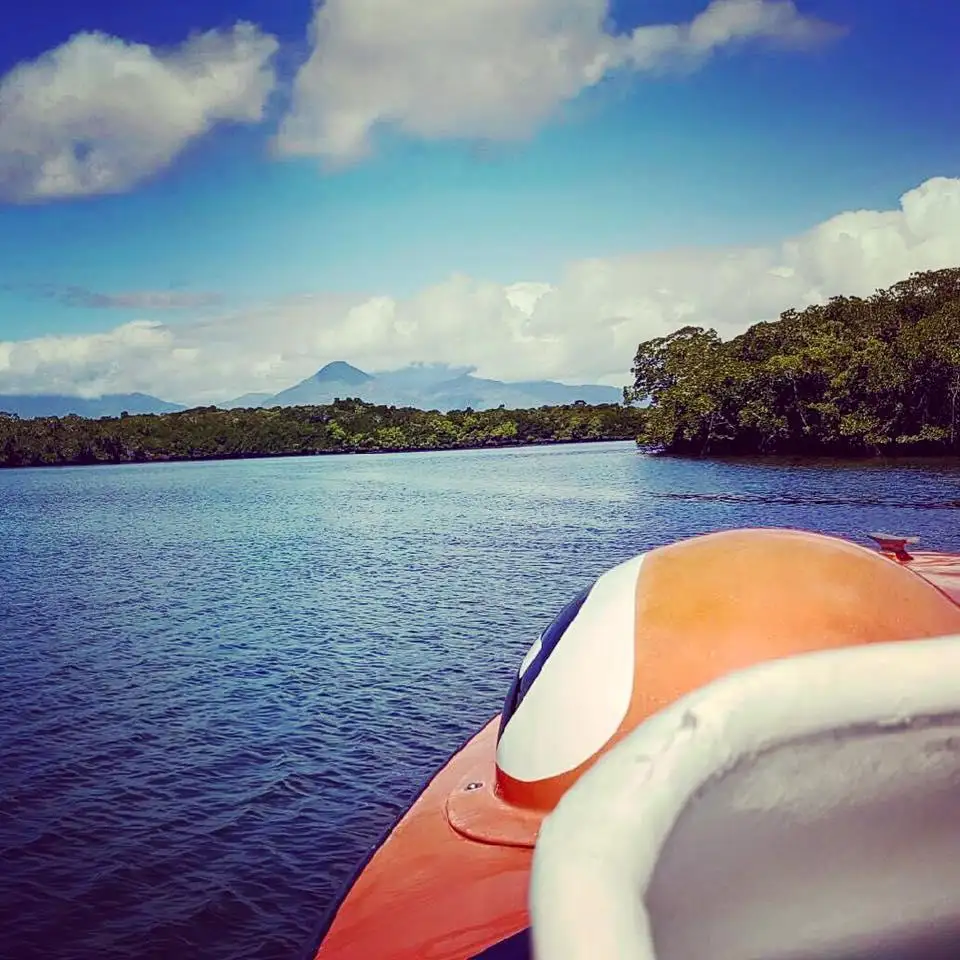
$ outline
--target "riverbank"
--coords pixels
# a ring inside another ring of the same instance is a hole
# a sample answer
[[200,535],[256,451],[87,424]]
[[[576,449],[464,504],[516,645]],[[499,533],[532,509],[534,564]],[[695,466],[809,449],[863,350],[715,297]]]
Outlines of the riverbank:
[[207,407],[168,414],[125,416],[92,420],[76,416],[24,420],[0,413],[0,467],[9,468],[250,459],[325,455],[444,451],[626,440],[634,440],[640,432],[644,414],[641,409],[614,404],[592,406],[579,404],[523,410],[453,411],[447,413],[372,405],[358,400],[343,400],[327,406],[234,410]]

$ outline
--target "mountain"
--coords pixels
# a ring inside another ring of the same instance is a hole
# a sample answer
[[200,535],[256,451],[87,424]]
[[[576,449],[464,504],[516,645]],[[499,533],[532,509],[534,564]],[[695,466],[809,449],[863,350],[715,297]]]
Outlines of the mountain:
[[372,376],[343,361],[335,361],[327,364],[311,377],[273,396],[269,396],[256,405],[264,407],[282,406],[319,405],[330,403],[334,398],[365,396],[364,392],[368,384],[375,380]]
[[131,414],[166,413],[186,409],[183,405],[168,402],[143,393],[105,395],[98,398],[84,398],[61,395],[0,395],[0,412],[14,414],[24,419],[42,417],[62,417],[73,413],[86,418],[117,417],[124,411]]
[[469,374],[465,374],[442,382],[423,392],[423,401],[428,407],[443,410],[462,409],[468,406],[478,410],[494,408],[500,405],[514,409],[531,408],[547,405],[564,405],[580,400],[590,404],[617,403],[622,399],[622,392],[616,388],[598,385],[583,385],[571,386],[551,381],[504,382],[487,379],[477,378]]
[[551,381],[506,382],[475,377],[470,367],[451,367],[445,364],[416,364],[396,370],[371,375],[343,361],[336,361],[328,364],[311,377],[273,396],[250,394],[219,405],[225,408],[244,406],[266,407],[328,404],[336,398],[354,397],[377,404],[434,409],[445,411],[470,407],[477,410],[491,409],[503,405],[508,408],[533,408],[541,406],[569,404],[579,400],[592,404],[621,402],[622,392],[618,388],[598,385],[567,385]]
[[261,406],[263,402],[271,398],[272,394],[268,393],[247,393],[232,400],[216,404],[222,409],[238,409],[255,408]]

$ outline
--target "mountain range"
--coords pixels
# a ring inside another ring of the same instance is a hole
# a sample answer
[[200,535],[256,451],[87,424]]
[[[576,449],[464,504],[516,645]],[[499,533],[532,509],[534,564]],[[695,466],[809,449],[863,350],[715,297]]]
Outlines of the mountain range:
[[[620,402],[622,395],[618,388],[599,385],[567,385],[552,381],[507,382],[475,377],[470,367],[451,367],[445,364],[418,364],[373,375],[342,361],[333,361],[313,375],[278,393],[249,393],[215,405],[225,409],[328,404],[337,398],[358,398],[372,403],[446,411],[470,407],[477,410],[491,409],[502,405],[517,409],[582,402],[592,404]],[[93,418],[131,413],[163,413],[186,409],[185,405],[169,402],[141,393],[107,395],[93,399],[56,395],[0,395],[0,412],[12,413],[22,417],[63,416],[72,413]]]
[[87,398],[50,394],[22,395],[0,395],[0,413],[14,414],[25,419],[40,417],[62,417],[72,414],[91,419],[120,416],[121,412],[135,414],[175,412],[186,408],[182,405],[165,401],[144,393],[104,395],[96,398]]
[[580,400],[589,404],[619,402],[622,394],[617,388],[598,385],[570,386],[551,381],[506,382],[475,377],[469,367],[456,368],[441,364],[416,364],[397,370],[371,375],[341,360],[325,366],[312,376],[272,396],[248,394],[220,406],[232,408],[247,406],[269,407],[326,404],[337,398],[356,397],[372,403],[446,411],[470,407],[477,410],[492,409],[502,404],[508,408],[527,408],[558,404],[568,404]]

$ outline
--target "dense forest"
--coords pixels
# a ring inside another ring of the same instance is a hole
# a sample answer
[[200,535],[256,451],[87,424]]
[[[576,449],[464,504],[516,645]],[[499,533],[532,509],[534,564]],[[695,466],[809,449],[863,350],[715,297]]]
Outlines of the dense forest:
[[23,419],[0,412],[0,467],[140,462],[364,452],[476,448],[581,441],[634,439],[640,433],[643,411],[614,404],[590,406],[581,403],[528,410],[457,411],[449,413],[380,406],[346,398],[326,406],[233,410],[204,407],[170,414],[123,416],[117,418],[87,419],[76,417]]
[[634,386],[625,390],[625,401],[649,404],[638,440],[671,454],[702,455],[773,453],[850,456],[960,454],[960,268],[919,273],[868,298],[836,297],[825,304],[784,312],[778,321],[755,324],[741,335],[723,342],[714,330],[688,326],[667,336],[640,343],[633,365]]

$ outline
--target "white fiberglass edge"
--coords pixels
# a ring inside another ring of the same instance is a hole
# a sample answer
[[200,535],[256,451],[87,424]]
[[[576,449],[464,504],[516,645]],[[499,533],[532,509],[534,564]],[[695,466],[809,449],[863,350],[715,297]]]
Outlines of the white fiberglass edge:
[[529,895],[537,960],[795,960],[960,957],[960,636],[827,651],[769,662],[723,678],[687,696],[641,725],[582,777],[543,824],[535,852]]

